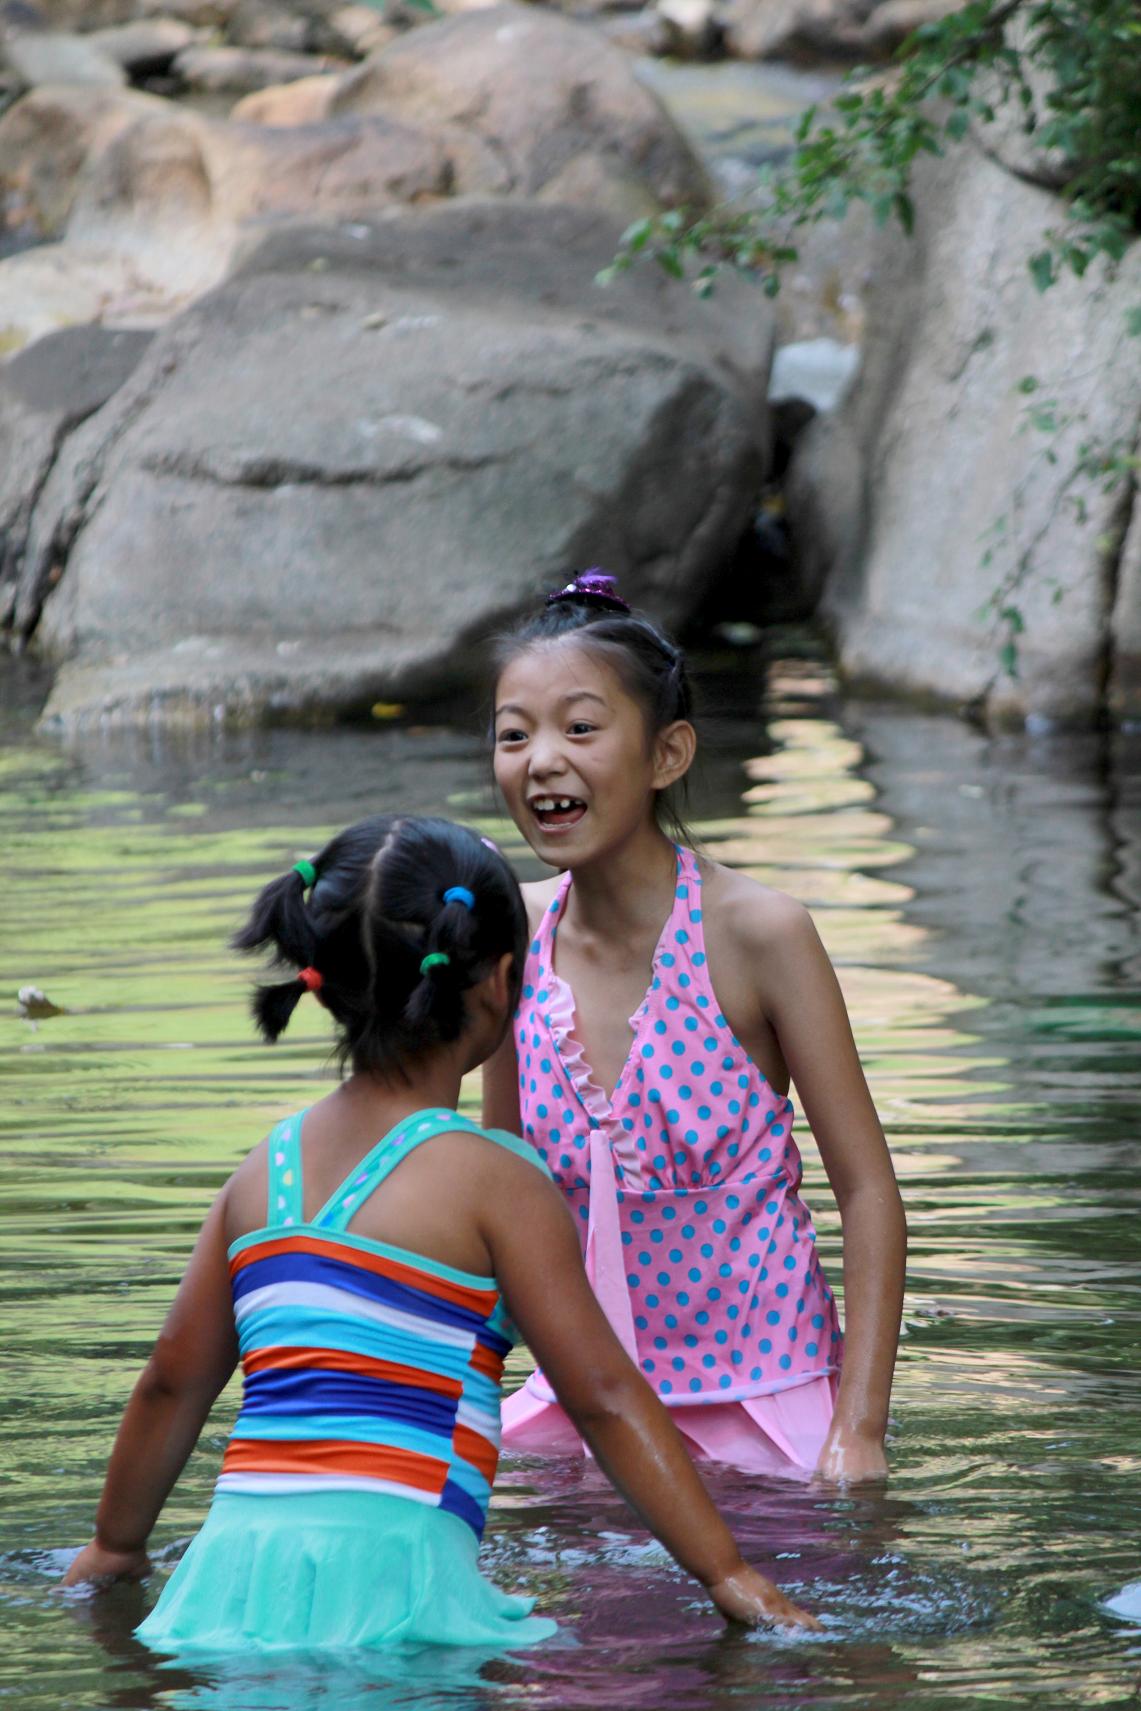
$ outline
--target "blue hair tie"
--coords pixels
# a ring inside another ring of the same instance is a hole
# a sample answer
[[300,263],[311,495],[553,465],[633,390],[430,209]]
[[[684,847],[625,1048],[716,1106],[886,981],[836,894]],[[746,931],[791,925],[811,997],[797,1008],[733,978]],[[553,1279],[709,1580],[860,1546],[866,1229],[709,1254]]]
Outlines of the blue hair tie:
[[443,900],[444,904],[459,903],[470,910],[474,910],[476,898],[473,892],[465,886],[452,886],[443,892]]

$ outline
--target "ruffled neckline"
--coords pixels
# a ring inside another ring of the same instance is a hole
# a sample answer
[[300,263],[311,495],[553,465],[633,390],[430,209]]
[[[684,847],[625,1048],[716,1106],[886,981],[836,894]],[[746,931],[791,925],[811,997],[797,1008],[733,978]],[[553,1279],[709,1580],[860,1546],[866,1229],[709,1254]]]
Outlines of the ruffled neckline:
[[646,992],[634,1014],[628,1020],[632,1037],[612,1095],[608,1096],[595,1080],[582,1043],[575,1035],[576,1011],[573,990],[556,970],[554,961],[557,929],[565,908],[572,878],[569,872],[557,898],[557,908],[548,915],[549,927],[543,949],[544,975],[548,991],[548,1021],[562,1066],[588,1116],[600,1125],[610,1120],[634,1057],[639,1028],[648,1010],[668,934],[677,913],[680,899],[678,893],[686,874],[682,850],[678,847],[678,859],[673,902],[655,945]]

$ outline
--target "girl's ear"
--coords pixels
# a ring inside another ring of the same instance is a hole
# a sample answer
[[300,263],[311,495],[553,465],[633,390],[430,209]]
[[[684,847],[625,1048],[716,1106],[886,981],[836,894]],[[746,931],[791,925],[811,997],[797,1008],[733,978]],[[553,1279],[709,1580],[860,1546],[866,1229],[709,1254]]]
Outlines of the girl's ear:
[[654,790],[662,790],[677,782],[688,772],[695,756],[697,740],[693,725],[687,720],[678,720],[665,727],[655,736],[653,751],[654,766],[653,785]]

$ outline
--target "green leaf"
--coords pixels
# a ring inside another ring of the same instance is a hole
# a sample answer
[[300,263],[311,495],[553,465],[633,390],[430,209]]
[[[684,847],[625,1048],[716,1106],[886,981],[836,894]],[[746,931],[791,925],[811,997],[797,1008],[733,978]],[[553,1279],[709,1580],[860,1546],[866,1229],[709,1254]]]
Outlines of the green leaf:
[[629,225],[622,234],[619,242],[621,248],[636,254],[645,248],[651,236],[654,222],[651,218],[643,218]]
[[999,650],[999,664],[1006,675],[1012,679],[1017,679],[1019,675],[1018,668],[1018,651],[1017,644],[1012,640],[1007,640]]
[[1023,394],[1031,394],[1037,391],[1040,383],[1036,377],[1028,374],[1019,381],[1017,391]]
[[1133,337],[1141,337],[1141,304],[1130,308],[1126,314],[1126,327],[1127,335]]
[[1029,259],[1029,269],[1036,288],[1040,293],[1044,292],[1054,284],[1056,276],[1053,254],[1048,251],[1039,251]]
[[1025,622],[1022,612],[1017,606],[1007,605],[999,613],[999,618],[1007,623],[1012,636],[1021,635],[1025,630]]

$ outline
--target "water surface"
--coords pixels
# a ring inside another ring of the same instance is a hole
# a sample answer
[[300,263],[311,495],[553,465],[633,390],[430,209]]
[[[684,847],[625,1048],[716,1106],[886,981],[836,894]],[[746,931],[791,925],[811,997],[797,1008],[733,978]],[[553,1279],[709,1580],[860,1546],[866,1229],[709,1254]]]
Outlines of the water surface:
[[[1100,1601],[1141,1574],[1139,1137],[1141,738],[989,739],[956,722],[841,701],[811,658],[772,662],[766,699],[756,661],[705,661],[706,701],[715,711],[693,812],[708,850],[808,902],[838,966],[907,1199],[913,1242],[887,1490],[844,1495],[715,1472],[710,1482],[751,1555],[825,1619],[814,1639],[730,1634],[590,1466],[507,1461],[493,1509],[485,1564],[505,1585],[528,1585],[564,1624],[569,1644],[510,1659],[429,1656],[217,1675],[158,1669],[129,1635],[203,1513],[238,1390],[224,1396],[156,1531],[152,1582],[92,1599],[54,1596],[51,1582],[88,1532],[110,1436],[213,1190],[274,1119],[321,1091],[327,1035],[313,1005],[273,1052],[254,1043],[244,1012],[247,975],[223,947],[256,887],[349,819],[388,805],[451,812],[492,830],[534,872],[491,804],[477,735],[404,723],[365,730],[91,740],[70,751],[33,738],[22,698],[0,713],[0,820],[6,864],[0,896],[0,1335],[3,1339],[0,1701],[33,1711],[105,1711],[114,1706],[308,1711],[308,1707],[576,1711],[578,1707],[727,1708],[1137,1705],[1141,1630],[1107,1615]],[[810,1142],[806,1178],[828,1266],[838,1284],[838,1220]],[[67,1013],[34,1024],[17,1015],[15,989],[33,982]]]

